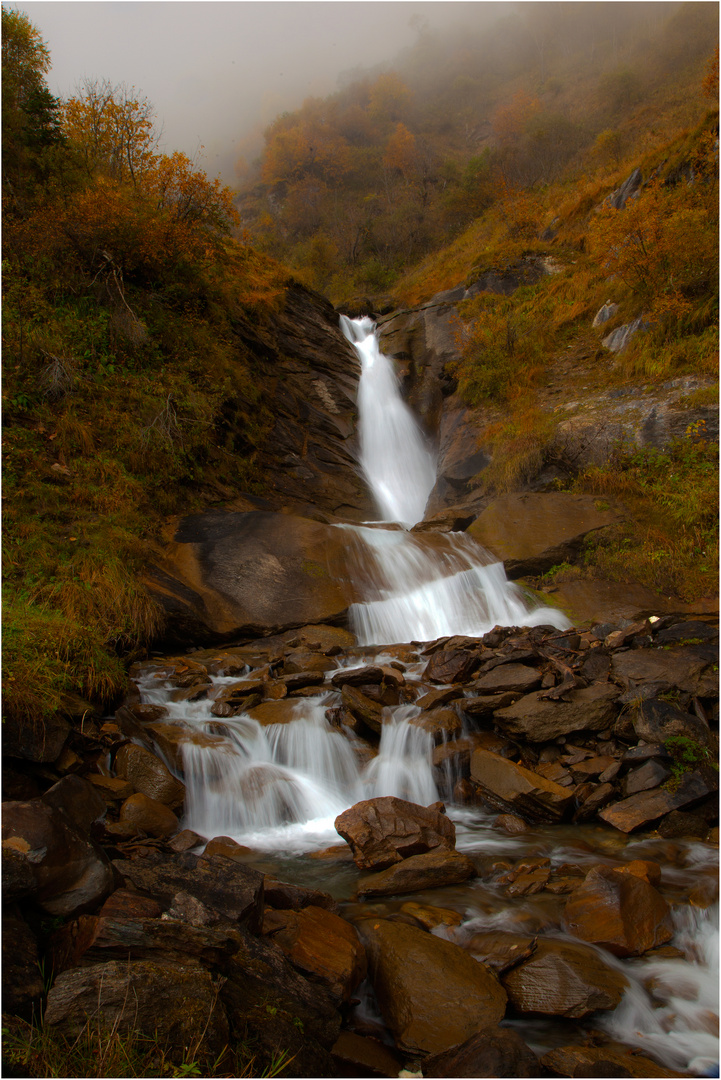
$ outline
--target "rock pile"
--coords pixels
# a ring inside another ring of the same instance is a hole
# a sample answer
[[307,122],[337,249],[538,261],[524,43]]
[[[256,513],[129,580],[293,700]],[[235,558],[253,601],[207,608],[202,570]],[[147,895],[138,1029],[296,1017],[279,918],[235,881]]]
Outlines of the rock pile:
[[[278,881],[252,865],[262,857],[225,836],[206,841],[181,825],[185,795],[182,746],[191,733],[161,705],[143,704],[135,690],[111,720],[91,721],[57,741],[56,758],[6,759],[3,832],[4,990],[11,1011],[28,1016],[44,994],[36,969],[42,951],[55,976],[45,1004],[45,1023],[75,1037],[90,1018],[111,1026],[154,1032],[171,1047],[197,1046],[198,1061],[211,1061],[227,1043],[253,1037],[259,1063],[282,1051],[292,1057],[286,1076],[389,1075],[421,1063],[426,1076],[532,1076],[539,1062],[515,1031],[497,1025],[506,1017],[552,1016],[570,1021],[616,1008],[628,984],[613,958],[674,954],[669,906],[660,889],[660,865],[649,859],[558,864],[545,856],[514,858],[471,857],[456,850],[455,828],[442,801],[423,807],[395,797],[370,798],[347,809],[335,822],[344,846],[318,854],[329,862],[345,857],[360,870],[354,902],[340,905],[326,892]],[[348,632],[320,625],[247,644],[135,664],[130,677],[169,686],[176,702],[212,698],[217,727],[197,737],[214,744],[227,720],[242,713],[263,724],[294,723],[299,700],[327,693],[328,738],[349,738],[360,761],[372,761],[391,709],[414,704],[412,723],[428,735],[436,784],[444,800],[493,812],[497,836],[515,838],[542,825],[594,822],[611,837],[651,828],[662,838],[694,836],[717,843],[717,637],[711,622],[666,617],[578,632],[497,627],[480,639],[457,637],[376,650],[355,648]],[[389,898],[474,880],[511,898],[544,894],[554,915],[546,927],[518,927],[518,932],[467,928],[456,910]],[[613,1075],[677,1075],[609,1040],[604,1045],[557,1047],[542,1058],[547,1074],[564,1076],[613,1067]],[[359,1018],[354,994],[367,975],[395,1049],[380,1044],[378,1028]],[[715,898],[701,888],[691,902],[704,907]]]

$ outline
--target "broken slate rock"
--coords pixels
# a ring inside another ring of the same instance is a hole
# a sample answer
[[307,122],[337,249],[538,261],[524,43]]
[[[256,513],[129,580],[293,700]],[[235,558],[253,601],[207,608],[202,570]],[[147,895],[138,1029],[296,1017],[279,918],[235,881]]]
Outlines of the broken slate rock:
[[358,898],[388,896],[416,892],[431,888],[456,884],[476,876],[476,870],[472,861],[466,856],[454,850],[436,849],[408,858],[378,873],[362,878],[359,883],[357,891]]
[[517,1012],[574,1018],[581,1018],[594,1011],[614,1009],[620,1002],[628,983],[625,976],[604,962],[592,948],[542,936],[538,940],[532,956],[503,975],[501,981],[509,996],[509,1001]]
[[558,822],[573,803],[573,794],[559,785],[525,768],[487,750],[476,750],[471,759],[471,778],[478,786],[481,797],[494,808],[502,812],[515,813],[532,822]]
[[539,1076],[539,1062],[536,1056],[514,1029],[495,1026],[484,1028],[472,1036],[462,1044],[443,1053],[432,1055],[423,1062],[423,1077],[502,1078],[530,1078]]
[[603,731],[613,723],[616,711],[615,706],[619,688],[609,683],[597,683],[586,688],[569,690],[565,696],[566,700],[547,700],[543,698],[543,691],[537,691],[525,696],[508,708],[497,710],[494,715],[496,722],[508,734],[537,742],[549,741],[574,731]]
[[592,869],[578,888],[569,896],[564,913],[564,925],[570,933],[583,940],[599,946],[620,957],[637,956],[671,940],[673,933],[670,910],[659,892],[644,878],[605,866],[600,866]]
[[446,814],[442,802],[425,807],[391,796],[385,796],[359,802],[342,813],[335,821],[336,831],[350,844],[356,864],[362,869],[382,870],[404,859],[439,847],[449,849],[455,848],[455,827]]

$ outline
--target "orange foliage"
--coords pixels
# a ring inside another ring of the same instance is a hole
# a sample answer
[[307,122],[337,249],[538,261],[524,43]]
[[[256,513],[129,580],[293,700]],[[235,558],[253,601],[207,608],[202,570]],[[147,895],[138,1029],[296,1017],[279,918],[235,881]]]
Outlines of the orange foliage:
[[539,114],[542,107],[540,101],[523,90],[519,90],[508,104],[500,106],[496,111],[492,121],[494,130],[501,143],[515,143],[524,132],[529,121]]
[[415,137],[404,124],[399,122],[387,143],[383,157],[383,164],[387,169],[398,170],[405,178],[417,161],[417,151]]
[[267,184],[296,182],[309,175],[328,182],[333,182],[342,178],[350,169],[350,155],[346,139],[335,132],[329,125],[307,120],[286,130],[272,130],[264,155],[262,167],[262,179]]

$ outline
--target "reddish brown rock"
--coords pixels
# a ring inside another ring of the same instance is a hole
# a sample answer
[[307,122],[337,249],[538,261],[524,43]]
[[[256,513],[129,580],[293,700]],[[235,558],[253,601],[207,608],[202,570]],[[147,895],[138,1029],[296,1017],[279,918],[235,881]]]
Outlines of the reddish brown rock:
[[401,912],[411,915],[414,920],[422,925],[425,929],[430,930],[440,925],[447,926],[458,926],[462,921],[462,916],[455,910],[419,904],[411,900],[401,905]]
[[247,715],[263,726],[291,723],[301,718],[303,705],[296,699],[283,698],[279,700],[267,700],[247,710]]
[[141,793],[137,793],[125,800],[120,809],[119,824],[131,827],[150,836],[157,837],[171,836],[178,829],[178,818],[166,805]]
[[398,1075],[402,1067],[402,1062],[386,1045],[372,1038],[365,1037],[349,1031],[342,1031],[332,1049],[336,1070],[333,1075],[340,1077],[390,1077]]
[[420,929],[383,919],[365,919],[359,925],[359,932],[366,947],[370,972],[381,1013],[393,1033],[399,1048],[410,1051],[439,1053],[462,1043],[481,1028],[497,1024],[506,1011],[506,994],[494,976],[456,945]]
[[511,813],[516,812],[528,820],[535,822],[552,822],[560,820],[573,801],[573,796],[569,791],[525,768],[486,750],[476,750],[471,759],[471,778],[478,786],[482,798],[497,810]]
[[98,913],[100,918],[124,919],[153,919],[159,917],[163,910],[162,905],[152,898],[124,888],[115,890],[107,899]]
[[542,937],[537,940],[535,949],[531,957],[504,974],[500,979],[516,1012],[575,1018],[581,1018],[597,1010],[613,1009],[618,1005],[628,984],[624,975],[604,963],[593,949],[563,941]]
[[613,673],[628,687],[648,683],[674,687],[693,694],[704,696],[709,693],[718,693],[718,674],[714,673],[708,679],[707,670],[718,660],[713,651],[706,645],[656,649],[635,649],[613,654],[612,663]]
[[355,686],[357,687],[366,684],[380,684],[384,677],[384,671],[382,667],[378,666],[368,666],[364,667],[349,669],[344,668],[335,672],[331,679],[332,685],[339,688],[345,685]]
[[173,810],[181,808],[185,799],[185,785],[175,778],[161,759],[143,747],[132,744],[126,744],[118,751],[115,761],[115,769],[118,776],[131,782],[137,792],[163,804]]
[[559,1047],[545,1054],[541,1059],[541,1064],[554,1075],[573,1077],[581,1076],[646,1078],[671,1078],[687,1076],[689,1074],[673,1071],[661,1066],[651,1059],[633,1049],[615,1044],[601,1047],[575,1044],[570,1046]]
[[605,808],[599,813],[599,817],[615,828],[626,833],[652,823],[670,812],[695,803],[718,789],[718,775],[710,769],[701,769],[685,775],[676,787],[672,790],[661,788],[640,792]]
[[275,943],[298,970],[325,985],[338,1002],[348,1002],[353,991],[366,975],[367,969],[365,951],[359,940],[356,929],[347,921],[327,910],[310,905],[298,911],[266,909],[263,922],[263,933]]
[[432,1055],[423,1062],[423,1077],[502,1078],[526,1078],[537,1077],[539,1073],[539,1060],[516,1031],[510,1028],[487,1027],[476,1033],[464,1043],[441,1054]]
[[381,730],[383,721],[383,708],[380,704],[373,701],[352,685],[344,684],[341,691],[343,703],[347,709],[356,719],[361,721],[372,731],[378,734]]
[[510,969],[531,956],[535,948],[536,939],[530,936],[504,931],[487,931],[477,933],[461,943],[466,950],[485,966],[498,975]]
[[640,955],[671,940],[673,932],[669,907],[657,891],[645,878],[600,865],[589,872],[581,885],[569,895],[564,914],[564,925],[569,932],[585,941],[598,945],[621,957]]
[[438,803],[425,807],[391,796],[386,796],[359,802],[341,814],[335,821],[336,831],[350,844],[356,864],[362,869],[382,870],[404,859],[439,847],[449,849],[455,847],[455,827],[446,814],[442,803]]
[[86,780],[76,775],[67,775],[43,793],[42,799],[46,804],[59,811],[82,832],[87,834],[92,824],[104,816],[107,811],[106,801],[98,791]]
[[440,649],[433,653],[423,674],[423,678],[431,682],[447,684],[467,682],[480,664],[481,658],[478,652],[461,649]]
[[101,794],[108,803],[125,800],[134,793],[134,787],[132,783],[119,777],[110,777],[99,774],[89,774],[86,778]]
[[410,857],[378,873],[362,878],[358,885],[357,892],[358,898],[398,895],[425,889],[456,884],[476,876],[475,866],[468,857],[456,851],[445,848],[436,849]]
[[532,691],[541,684],[541,673],[536,669],[520,663],[509,663],[500,665],[487,673],[480,676],[474,683],[473,689],[481,695],[513,691],[526,693]]
[[620,693],[617,687],[609,683],[598,683],[582,689],[572,689],[565,696],[566,700],[547,700],[542,696],[545,691],[536,691],[525,696],[509,707],[497,710],[494,715],[499,726],[511,735],[519,736],[534,742],[545,742],[575,731],[600,731],[609,727],[616,716],[615,702]]
[[438,708],[428,711],[424,711],[409,720],[410,724],[426,732],[432,737],[434,744],[445,743],[456,738],[462,732],[463,724],[457,713],[451,708]]

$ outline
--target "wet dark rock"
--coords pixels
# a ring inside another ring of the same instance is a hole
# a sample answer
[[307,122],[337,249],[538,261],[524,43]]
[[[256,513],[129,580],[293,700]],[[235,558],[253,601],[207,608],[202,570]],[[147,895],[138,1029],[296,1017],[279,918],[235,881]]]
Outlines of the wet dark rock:
[[345,685],[356,686],[360,686],[364,684],[369,684],[380,683],[383,679],[384,672],[380,666],[367,666],[362,668],[350,669],[342,669],[338,671],[332,676],[331,680],[332,686],[341,687]]
[[660,786],[672,774],[659,761],[653,759],[630,771],[623,780],[622,789],[624,795],[629,796],[639,792],[653,789]]
[[571,689],[565,696],[567,700],[548,700],[544,698],[544,691],[535,691],[507,708],[497,710],[494,715],[499,726],[513,736],[525,738],[533,742],[542,742],[576,731],[601,731],[608,727],[616,715],[615,703],[619,689],[611,683],[598,683],[582,689]]
[[526,693],[538,687],[541,681],[540,671],[522,664],[512,662],[501,665],[476,679],[474,683],[474,691],[478,691],[480,695],[513,691]]
[[424,711],[410,719],[409,723],[429,734],[436,745],[455,739],[462,732],[463,726],[462,721],[454,709],[446,707]]
[[357,889],[358,898],[398,895],[443,886],[456,884],[476,876],[476,870],[472,861],[466,856],[454,850],[437,849],[409,857],[382,871],[360,879]]
[[55,761],[63,749],[71,730],[70,725],[58,712],[43,719],[30,719],[18,717],[7,711],[3,719],[2,732],[2,746],[3,754],[10,758],[18,758],[37,763],[47,763]]
[[604,821],[623,832],[628,833],[645,825],[651,824],[672,811],[694,804],[718,789],[718,775],[708,767],[684,775],[678,784],[673,789],[659,788],[635,794],[602,810],[599,815]]
[[563,788],[539,775],[496,754],[483,750],[476,750],[471,759],[471,778],[478,786],[481,796],[489,805],[502,812],[515,813],[532,822],[557,822],[573,804],[573,795]]
[[311,904],[298,911],[266,909],[263,921],[263,934],[279,947],[292,964],[304,975],[324,985],[339,1003],[349,1001],[353,991],[366,975],[367,969],[365,952],[360,942],[355,927],[334,913]]
[[126,743],[118,752],[115,761],[115,769],[118,776],[131,782],[136,792],[161,803],[173,810],[181,808],[185,799],[185,785],[173,776],[165,764],[159,758],[144,747]]
[[259,930],[262,922],[263,890],[263,874],[244,864],[219,856],[202,859],[188,853],[168,857],[159,855],[145,860],[119,860],[114,863],[115,870],[125,881],[168,907],[177,892],[187,892],[224,918],[255,931]]
[[645,683],[658,683],[700,696],[718,694],[718,674],[708,670],[717,660],[716,650],[706,645],[634,650],[613,654],[612,669],[614,676],[628,688]]
[[172,835],[178,829],[178,819],[172,810],[164,804],[141,793],[136,793],[125,800],[120,808],[118,824],[137,833],[142,833],[154,837],[164,837]]
[[103,900],[113,887],[112,869],[104,853],[59,812],[38,799],[25,802],[7,802],[3,804],[3,853],[8,852],[8,875],[12,886],[10,895],[23,895],[31,872],[34,886],[27,894],[45,911],[51,915],[68,916],[90,908]]
[[462,946],[481,963],[499,976],[530,957],[535,950],[536,937],[504,931],[484,931],[474,934],[466,940],[458,941]]
[[597,1010],[614,1009],[620,1002],[628,983],[624,975],[603,962],[595,951],[589,947],[555,939],[540,937],[531,956],[501,976],[501,981],[509,996],[509,1001],[517,1012],[574,1018],[581,1018]]
[[537,1077],[539,1073],[539,1062],[537,1057],[513,1028],[487,1027],[476,1033],[464,1043],[441,1054],[432,1055],[423,1062],[423,1077],[492,1077],[496,1078],[511,1077]]
[[340,1077],[384,1077],[397,1076],[402,1068],[402,1062],[388,1046],[374,1039],[360,1035],[350,1031],[342,1031],[332,1049],[333,1058],[336,1068],[333,1075]]
[[570,1077],[627,1078],[674,1078],[688,1075],[661,1066],[635,1049],[614,1044],[609,1046],[574,1045],[558,1047],[547,1053],[541,1058],[541,1064],[553,1075]]
[[446,814],[442,802],[423,807],[389,795],[359,802],[335,818],[336,831],[350,844],[356,864],[362,869],[382,870],[412,856],[438,848],[451,849],[455,847],[455,827]]
[[[340,907],[338,903],[329,893],[279,881],[265,874],[264,883],[264,902],[271,907],[280,910],[288,910],[299,911],[310,905],[324,909],[336,915],[340,915]],[[349,849],[345,847],[346,851],[350,854]]]
[[600,865],[589,872],[581,885],[569,896],[564,913],[564,924],[569,932],[585,941],[601,946],[617,956],[623,957],[639,955],[671,940],[673,931],[669,907],[657,891],[647,880],[632,874]]
[[506,994],[493,975],[456,945],[416,928],[384,919],[365,919],[357,927],[366,947],[372,982],[383,1018],[393,1033],[398,1047],[404,1050],[439,1053],[462,1043],[481,1028],[497,1024],[506,1011]]
[[378,734],[381,730],[383,719],[383,706],[371,700],[353,686],[345,684],[341,691],[343,703],[350,713],[372,731]]
[[468,681],[482,660],[478,653],[463,649],[451,649],[445,648],[433,653],[423,674],[423,678],[431,682],[442,683],[463,683]]
[[64,777],[45,792],[42,797],[43,802],[60,812],[82,832],[88,834],[91,825],[105,814],[107,810],[106,801],[93,785],[79,776],[69,775]]
[[663,743],[670,737],[684,737],[699,743],[703,746],[708,746],[710,739],[709,725],[697,716],[680,709],[670,702],[654,698],[641,702],[633,717],[633,727],[638,737],[649,743]]

